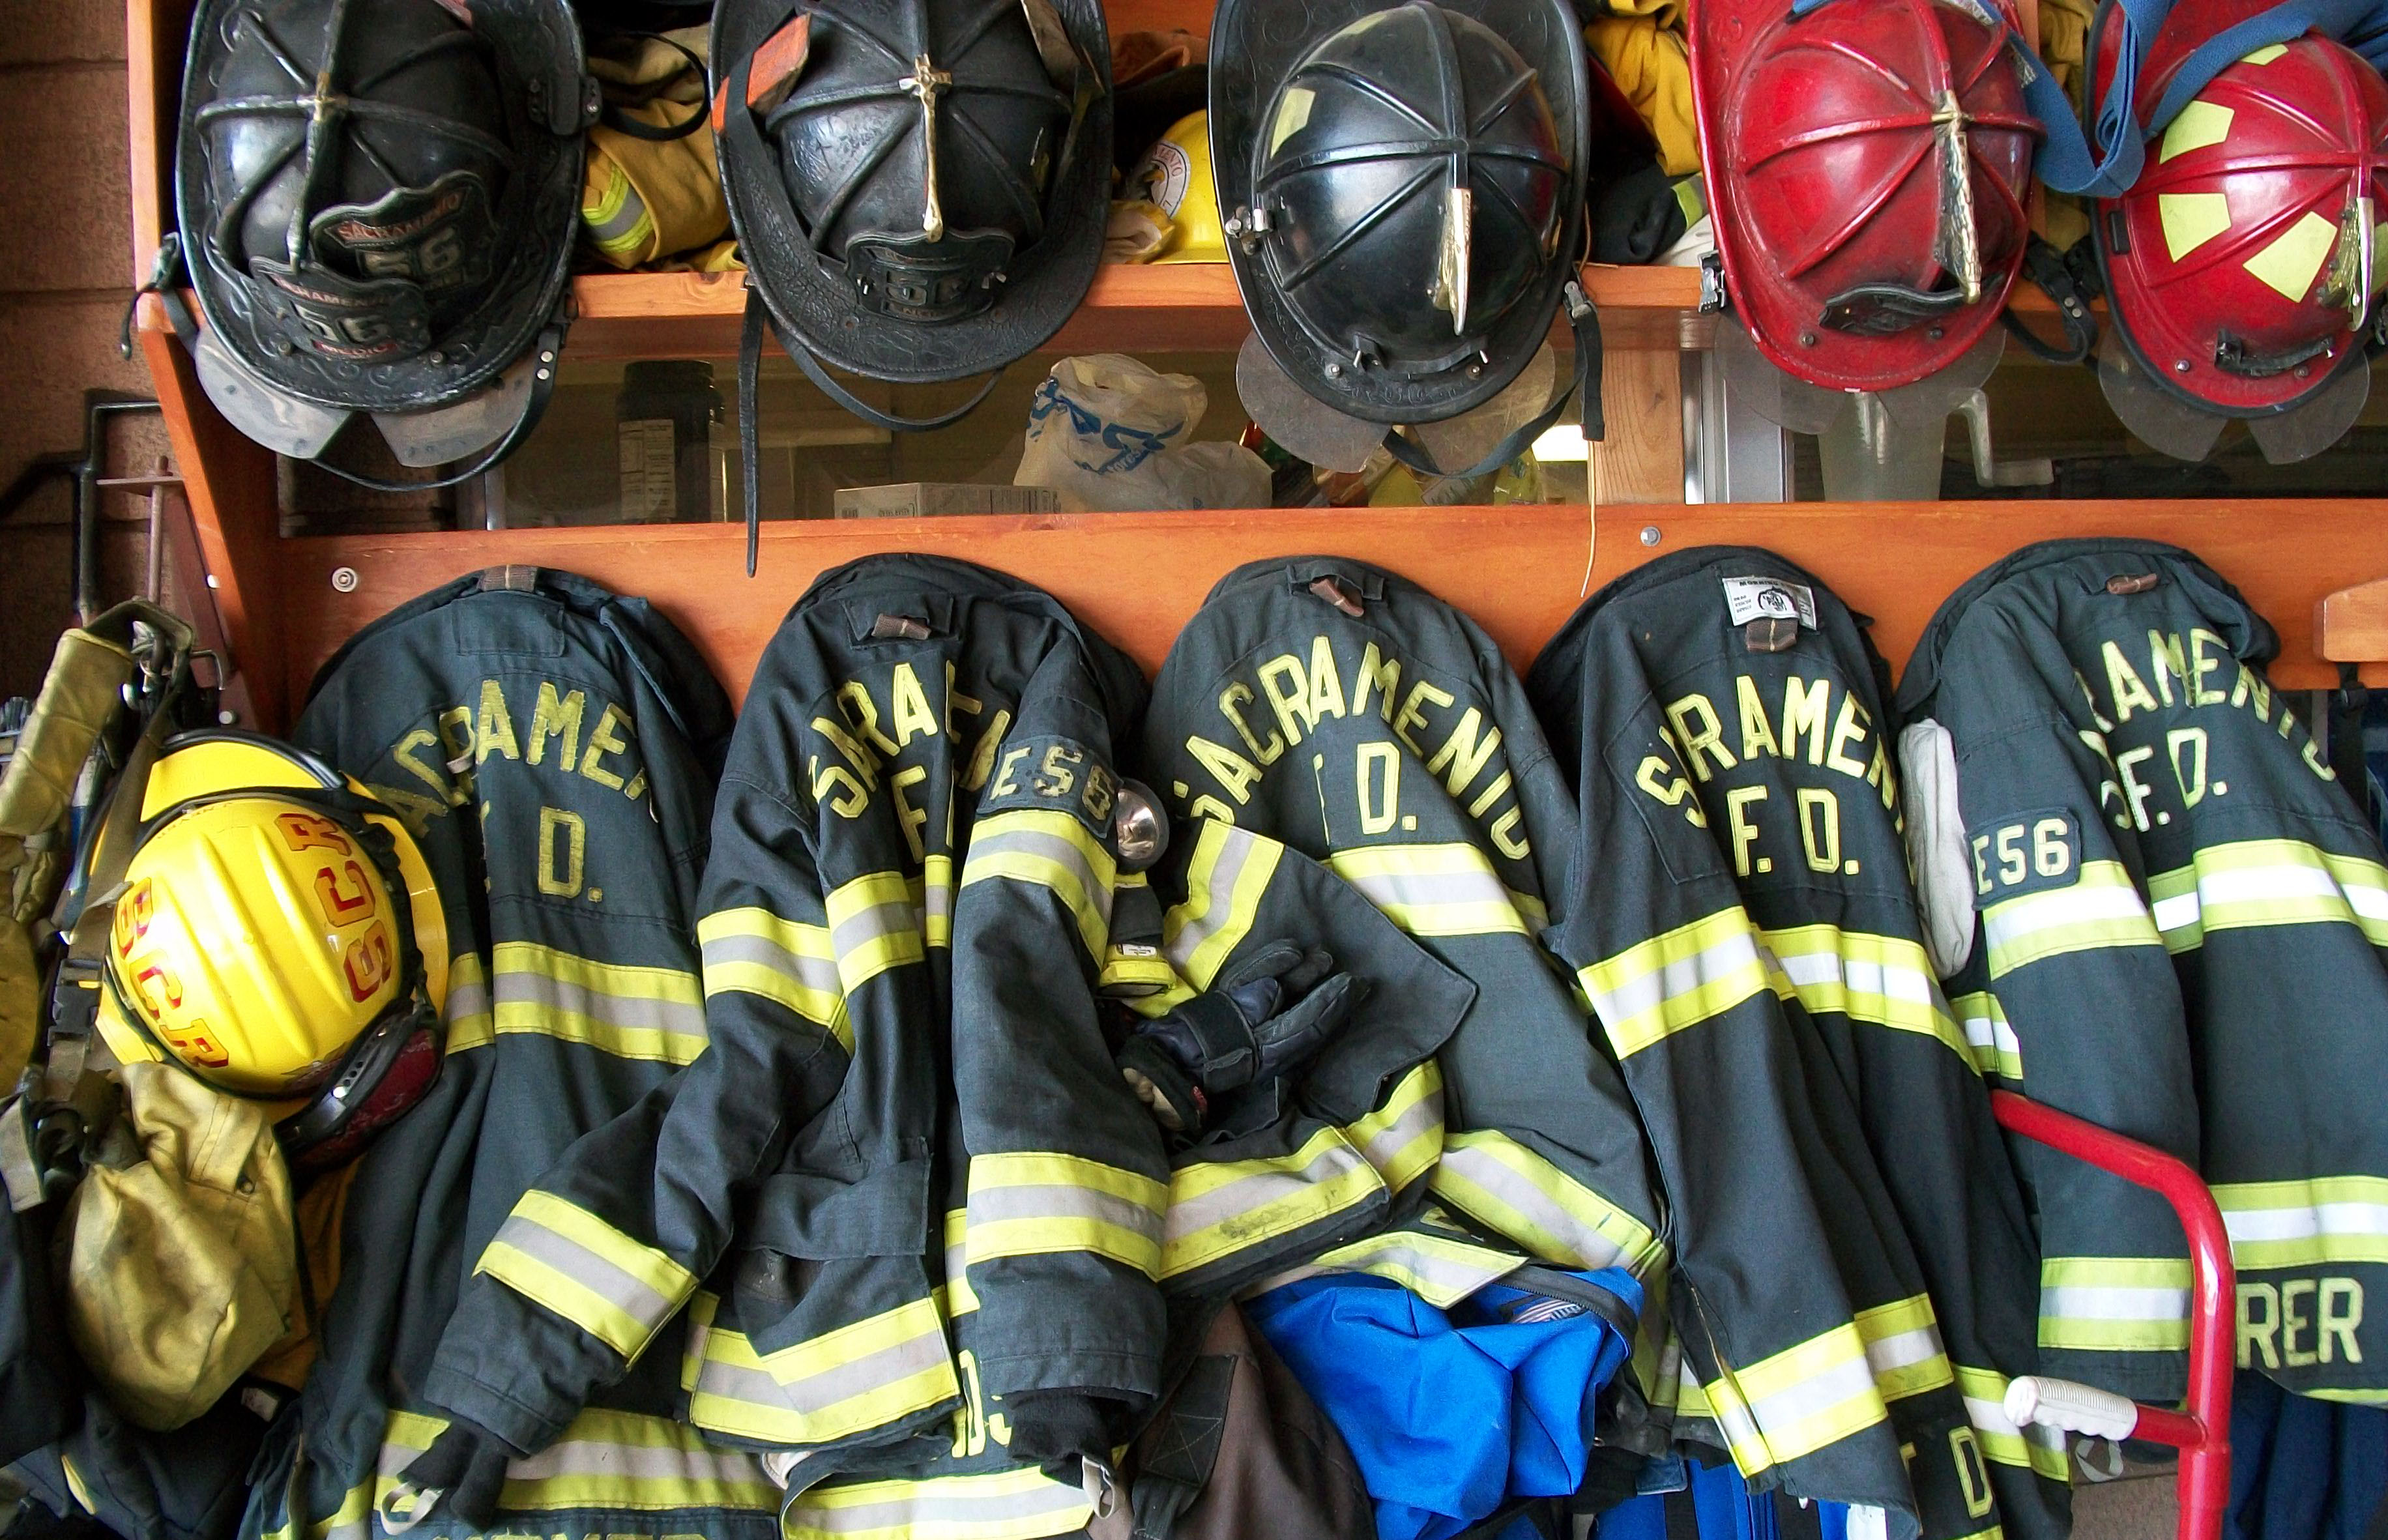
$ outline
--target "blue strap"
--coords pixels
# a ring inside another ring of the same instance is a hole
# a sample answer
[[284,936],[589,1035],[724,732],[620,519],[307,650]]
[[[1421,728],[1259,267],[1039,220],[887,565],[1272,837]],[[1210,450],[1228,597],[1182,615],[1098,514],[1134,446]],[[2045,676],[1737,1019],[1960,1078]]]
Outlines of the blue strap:
[[2388,69],[2388,0],[2284,0],[2280,4],[2214,36],[2192,52],[2173,77],[2150,117],[2145,130],[2150,135],[2163,131],[2214,77],[2230,64],[2265,46],[2291,41],[2310,32],[2344,43],[2377,69]]
[[[2032,44],[1991,11],[2022,67],[2026,105],[2042,124],[2045,136],[2035,156],[2035,172],[2049,187],[2064,192],[2114,197],[2135,179],[2143,159],[2143,137],[2129,117],[2139,66],[2172,0],[2103,0],[2091,31],[2090,57],[2094,59],[2100,27],[2111,10],[2122,19],[2122,52],[2107,100],[2100,103],[2094,142],[2085,132],[2070,99]],[[1806,15],[1832,0],[1793,0],[1793,15]]]

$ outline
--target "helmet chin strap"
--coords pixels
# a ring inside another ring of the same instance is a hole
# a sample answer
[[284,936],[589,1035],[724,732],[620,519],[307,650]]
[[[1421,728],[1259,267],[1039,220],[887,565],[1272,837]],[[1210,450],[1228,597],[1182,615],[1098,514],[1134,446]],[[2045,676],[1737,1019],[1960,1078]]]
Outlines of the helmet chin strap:
[[1579,401],[1583,435],[1588,441],[1600,442],[1606,436],[1602,404],[1603,343],[1596,310],[1577,280],[1569,280],[1561,293],[1575,341],[1576,368],[1569,384],[1533,418],[1517,427],[1473,466],[1454,472],[1440,468],[1428,452],[1395,427],[1385,434],[1384,448],[1400,463],[1421,476],[1468,478],[1493,474],[1515,459],[1559,419],[1570,400]]

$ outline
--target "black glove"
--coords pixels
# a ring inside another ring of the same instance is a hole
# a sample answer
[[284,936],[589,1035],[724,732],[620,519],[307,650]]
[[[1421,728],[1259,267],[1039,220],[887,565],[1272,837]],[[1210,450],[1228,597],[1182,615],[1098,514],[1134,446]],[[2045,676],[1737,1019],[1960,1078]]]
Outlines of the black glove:
[[1090,1390],[1057,1389],[1011,1394],[1002,1398],[1001,1409],[1011,1429],[1007,1450],[1013,1460],[1036,1463],[1051,1478],[1075,1485],[1081,1481],[1081,1462],[1090,1459],[1109,1469],[1114,1446],[1126,1442],[1124,1434],[1131,1408],[1121,1399]]
[[466,1419],[457,1419],[437,1437],[431,1446],[409,1464],[379,1505],[383,1525],[391,1534],[402,1534],[441,1509],[485,1534],[492,1528],[508,1463],[525,1456],[493,1433]]
[[1342,1027],[1361,996],[1362,983],[1350,974],[1334,973],[1334,961],[1327,952],[1282,943],[1264,948],[1231,977],[1157,1020],[1140,1022],[1116,1059],[1124,1076],[1165,1128],[1189,1136],[1200,1133],[1218,1097],[1245,1087],[1277,1079],[1308,1060]]

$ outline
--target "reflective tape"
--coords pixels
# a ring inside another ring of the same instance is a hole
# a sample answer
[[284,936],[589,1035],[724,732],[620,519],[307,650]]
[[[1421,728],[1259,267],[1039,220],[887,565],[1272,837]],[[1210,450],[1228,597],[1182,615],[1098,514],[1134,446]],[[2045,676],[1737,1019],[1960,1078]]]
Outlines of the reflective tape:
[[1663,1247],[1645,1225],[1517,1140],[1494,1129],[1449,1134],[1430,1186],[1438,1196],[1541,1258],[1587,1270],[1622,1265],[1638,1276],[1664,1260]]
[[953,859],[950,856],[939,854],[925,857],[923,875],[908,880],[908,891],[919,914],[924,941],[929,948],[949,948],[955,888]]
[[1194,990],[1208,988],[1226,961],[1251,932],[1262,897],[1272,880],[1285,847],[1274,842],[1217,820],[1202,820],[1196,822],[1196,847],[1188,868],[1188,897],[1164,914],[1163,952]]
[[1879,1393],[1886,1403],[1951,1385],[1953,1375],[1941,1343],[1933,1308],[1927,1297],[1922,1295],[1861,1311],[1853,1317]]
[[843,991],[850,997],[870,980],[890,970],[924,961],[925,951],[921,910],[915,905],[915,883],[897,872],[880,872],[854,878],[832,889],[824,897],[830,941]]
[[485,1273],[592,1335],[628,1360],[636,1361],[656,1330],[680,1308],[697,1283],[695,1276],[665,1253],[635,1240],[595,1215],[551,1193],[534,1190],[525,1192],[476,1263],[475,1273]]
[[706,997],[738,991],[770,999],[832,1034],[850,1055],[854,1044],[836,954],[829,926],[786,919],[758,907],[742,907],[707,914],[697,925]]
[[2126,1352],[2184,1351],[2188,1343],[2188,1313],[2192,1272],[2186,1258],[2075,1256],[2044,1258],[2041,1266],[2039,1345],[2058,1349]]
[[1345,1134],[1380,1175],[1388,1190],[1397,1193],[1431,1170],[1442,1154],[1443,1139],[1443,1091],[1439,1064],[1430,1058],[1411,1068],[1378,1109],[1348,1126]]
[[1182,1276],[1251,1250],[1270,1240],[1326,1221],[1374,1199],[1386,1189],[1375,1167],[1337,1129],[1321,1129],[1290,1155],[1231,1161],[1199,1161],[1173,1172],[1158,1276],[1162,1279]]
[[810,1488],[789,1499],[781,1516],[783,1540],[1031,1540],[1079,1531],[1094,1512],[1082,1487],[1061,1483],[1033,1469],[921,1480],[879,1480]]
[[1746,1477],[1806,1457],[1886,1419],[1887,1413],[1860,1328],[1852,1321],[1741,1369],[1723,1368],[1717,1381],[1701,1386],[1739,1469]]
[[2371,1177],[2337,1177],[2297,1181],[2216,1185],[2212,1190],[2229,1235],[2234,1261],[2242,1269],[2259,1270],[2332,1264],[2388,1264],[2388,1179]]
[[1761,939],[1795,996],[1810,1014],[1838,1013],[1856,1021],[1937,1038],[1970,1065],[1975,1062],[1970,1045],[1942,1000],[1934,972],[1919,940],[1845,929],[1830,923],[1762,931]]
[[1325,1252],[1306,1265],[1271,1276],[1243,1292],[1248,1298],[1307,1278],[1334,1273],[1362,1273],[1396,1281],[1438,1308],[1446,1308],[1525,1265],[1522,1258],[1484,1246],[1423,1231],[1405,1229],[1387,1232]]
[[889,1426],[959,1400],[959,1390],[941,1315],[932,1300],[921,1299],[766,1355],[757,1354],[746,1335],[714,1325],[709,1296],[702,1296],[691,1311],[692,1328],[682,1381],[690,1391],[689,1421],[725,1435],[793,1445],[825,1444]]
[[2176,954],[2199,948],[2209,931],[2308,923],[2343,923],[2356,926],[2374,946],[2388,946],[2388,869],[2369,859],[2334,855],[2304,841],[2276,839],[2235,842],[2198,850],[2191,865],[2156,874],[2150,881],[2153,918],[2167,948]]
[[1955,1381],[1986,1459],[2031,1470],[2042,1478],[2058,1483],[2069,1482],[2065,1432],[2061,1429],[2018,1425],[2006,1416],[2003,1406],[2008,1378],[1993,1370],[1955,1365]]
[[1771,986],[1772,975],[1747,914],[1735,906],[1645,941],[1613,957],[1581,970],[1578,976],[1619,1057],[1629,1057],[1677,1032],[1700,1024]]
[[492,1000],[486,970],[477,952],[466,952],[451,957],[449,965],[448,991],[442,1009],[446,1052],[452,1053],[487,1045],[494,1040]]
[[1043,808],[1013,808],[981,818],[972,831],[959,886],[1001,877],[1029,883],[1053,891],[1072,914],[1089,958],[1099,966],[1107,948],[1111,889],[1116,871],[1114,858],[1074,815]]
[[1403,931],[1414,936],[1453,936],[1498,934],[1529,934],[1526,918],[1485,853],[1474,845],[1456,842],[1365,846],[1333,853],[1325,862],[1330,870],[1356,888]]
[[2156,926],[2127,871],[2117,860],[2083,861],[2074,885],[2034,893],[1991,904],[1982,911],[1989,973],[1993,980],[2029,963],[2052,957],[2101,948],[2161,944]]
[[585,1044],[621,1058],[685,1065],[699,1056],[707,1044],[701,980],[695,974],[680,969],[605,963],[529,942],[500,942],[493,949],[492,1015],[495,1034],[534,1034]]
[[1950,1004],[1970,1048],[1975,1064],[1985,1075],[1993,1075],[2017,1084],[2025,1077],[2019,1040],[1995,995],[1986,990],[1951,998]]
[[606,185],[592,199],[585,186],[580,210],[582,223],[593,244],[619,265],[630,265],[641,260],[648,243],[655,236],[655,224],[644,202],[618,162],[599,151],[591,156],[593,172],[602,164]]
[[973,1267],[1002,1257],[1089,1251],[1150,1277],[1161,1264],[1163,1212],[1170,1199],[1167,1183],[1082,1156],[1048,1152],[976,1155],[971,1158],[968,1180],[966,1247],[968,1264]]

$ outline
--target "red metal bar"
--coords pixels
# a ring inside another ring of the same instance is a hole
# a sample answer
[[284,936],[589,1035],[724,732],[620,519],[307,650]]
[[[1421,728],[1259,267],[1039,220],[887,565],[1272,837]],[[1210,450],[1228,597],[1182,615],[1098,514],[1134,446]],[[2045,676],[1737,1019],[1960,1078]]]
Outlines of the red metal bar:
[[1991,1091],[1994,1115],[2002,1126],[2159,1193],[2178,1216],[2188,1239],[2192,1272],[2187,1412],[2141,1406],[2134,1436],[2180,1449],[2178,1481],[2179,1540],[2219,1540],[2229,1495],[2229,1430],[2235,1320],[2235,1277],[2226,1228],[2209,1190],[2192,1168],[2168,1153],[2011,1092]]

